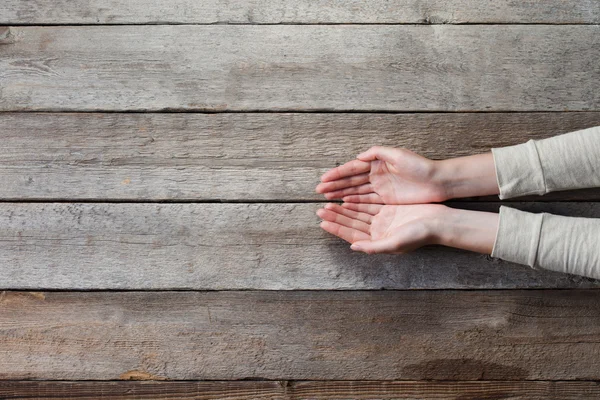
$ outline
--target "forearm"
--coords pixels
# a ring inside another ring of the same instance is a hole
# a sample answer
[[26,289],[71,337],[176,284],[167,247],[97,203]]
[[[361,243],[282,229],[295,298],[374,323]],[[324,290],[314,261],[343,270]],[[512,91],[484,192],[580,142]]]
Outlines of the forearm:
[[499,216],[497,213],[473,211],[446,207],[443,212],[431,222],[432,243],[472,251],[485,254],[491,254],[493,249],[499,222]]
[[436,161],[434,163],[434,180],[442,187],[447,199],[490,195],[499,194],[499,187],[492,152],[487,153]]
[[530,266],[535,269],[545,269],[600,279],[600,218],[565,217],[546,213],[529,213],[501,205],[500,213],[495,213],[446,208],[430,221],[431,243],[487,254],[508,261]]
[[600,186],[600,127],[594,127],[539,140],[531,140],[517,145],[495,148],[484,154],[434,161],[433,181],[444,191],[446,199],[498,194],[503,199],[535,194],[540,195],[555,191],[594,187]]

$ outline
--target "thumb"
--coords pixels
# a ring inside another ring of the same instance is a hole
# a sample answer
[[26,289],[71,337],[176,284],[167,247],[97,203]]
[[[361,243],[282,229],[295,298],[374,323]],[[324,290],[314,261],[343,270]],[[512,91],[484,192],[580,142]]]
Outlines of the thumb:
[[354,242],[351,246],[352,250],[364,252],[368,254],[381,253],[389,253],[396,252],[399,246],[398,239],[391,236],[382,239],[376,240],[362,240]]
[[398,149],[393,148],[391,147],[375,146],[364,152],[358,155],[357,158],[362,161],[372,161],[378,159],[390,163],[395,163],[398,157]]

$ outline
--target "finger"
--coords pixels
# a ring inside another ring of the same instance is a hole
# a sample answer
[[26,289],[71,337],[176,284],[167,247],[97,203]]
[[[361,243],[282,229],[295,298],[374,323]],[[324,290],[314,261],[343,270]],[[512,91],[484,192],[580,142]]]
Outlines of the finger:
[[385,204],[381,198],[378,194],[374,193],[368,194],[351,195],[343,197],[342,201],[349,203],[366,203]]
[[399,149],[393,148],[391,147],[375,146],[364,152],[358,155],[357,158],[362,161],[372,161],[378,159],[386,162],[393,163],[395,162],[399,155]]
[[362,221],[368,224],[370,224],[372,220],[373,216],[370,214],[356,211],[346,208],[334,203],[329,203],[325,205],[325,209],[328,209],[340,214],[344,215],[350,218]]
[[364,252],[368,254],[385,253],[397,253],[400,246],[399,239],[391,236],[382,239],[371,241],[373,240],[362,240],[354,242],[351,247],[352,250]]
[[360,220],[354,219],[327,209],[319,209],[316,214],[321,218],[326,221],[333,222],[346,227],[356,229],[369,235],[370,225]]
[[371,239],[369,235],[363,232],[337,224],[337,223],[326,221],[322,221],[320,225],[322,229],[334,235],[339,237],[344,240],[351,243],[361,240],[366,240]]
[[369,183],[361,185],[347,188],[327,193],[324,194],[327,199],[337,199],[342,198],[349,195],[366,194],[373,193],[373,189],[372,184]]
[[366,213],[372,216],[377,215],[383,206],[383,205],[379,204],[357,203],[343,203],[341,206],[344,208],[362,213]]
[[342,165],[332,169],[326,172],[321,178],[321,182],[327,182],[336,180],[350,176],[361,174],[365,173],[370,171],[370,163],[357,160],[352,160]]
[[369,173],[364,174],[356,175],[350,177],[328,182],[323,182],[317,185],[316,189],[317,193],[323,193],[330,192],[350,187],[357,186],[364,184],[369,182]]

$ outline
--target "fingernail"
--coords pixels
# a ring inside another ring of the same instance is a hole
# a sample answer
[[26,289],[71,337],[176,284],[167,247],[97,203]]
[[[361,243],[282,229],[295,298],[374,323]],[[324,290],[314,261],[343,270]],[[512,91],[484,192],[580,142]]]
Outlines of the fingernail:
[[351,247],[352,250],[357,251],[362,251],[362,248],[359,246],[355,244],[352,244]]

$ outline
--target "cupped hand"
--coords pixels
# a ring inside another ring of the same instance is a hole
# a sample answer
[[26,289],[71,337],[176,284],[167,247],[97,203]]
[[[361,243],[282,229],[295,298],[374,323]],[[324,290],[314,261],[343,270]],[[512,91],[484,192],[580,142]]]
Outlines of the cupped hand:
[[341,205],[333,203],[327,203],[324,208],[317,211],[317,215],[322,218],[321,227],[326,231],[343,239],[352,244],[351,249],[371,254],[376,253],[401,254],[409,252],[425,245],[437,243],[435,229],[448,207],[438,204],[398,205],[385,205],[362,203],[345,203]]
[[316,191],[323,194],[328,200],[341,199],[346,202],[353,203],[391,204],[415,204],[447,201],[446,189],[443,182],[438,173],[438,166],[436,161],[426,158],[406,149],[375,146],[361,154],[356,159],[328,171],[321,178],[321,183],[317,186]]

